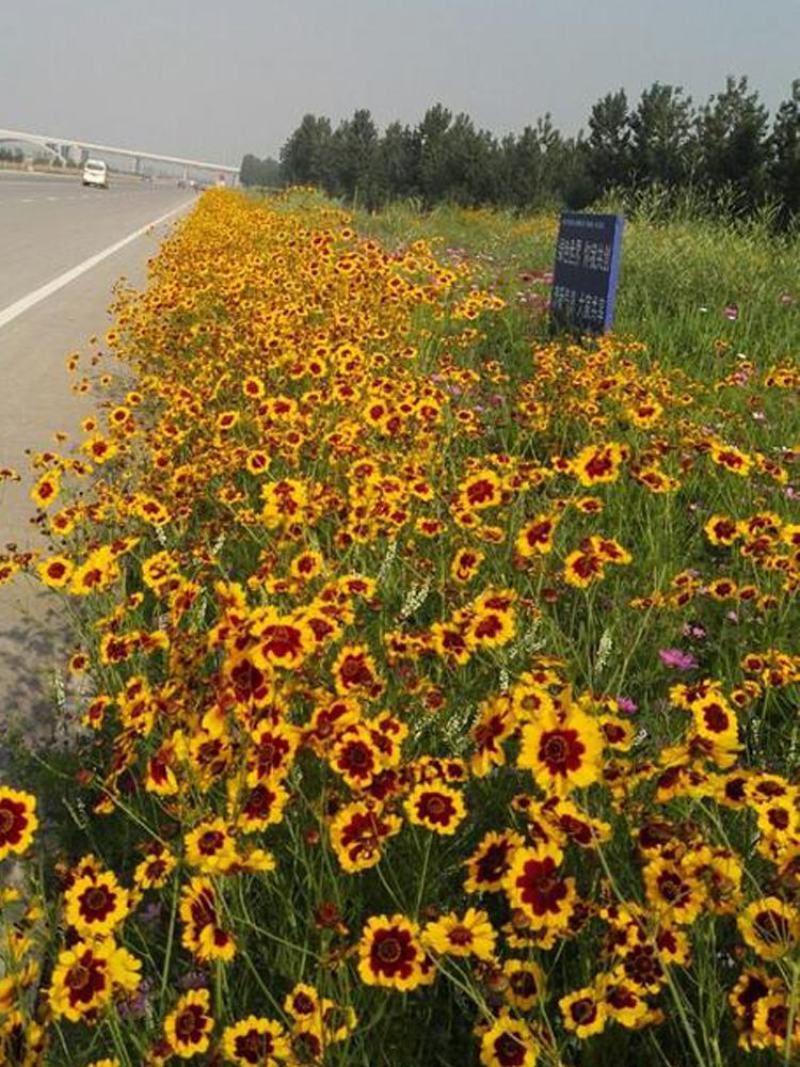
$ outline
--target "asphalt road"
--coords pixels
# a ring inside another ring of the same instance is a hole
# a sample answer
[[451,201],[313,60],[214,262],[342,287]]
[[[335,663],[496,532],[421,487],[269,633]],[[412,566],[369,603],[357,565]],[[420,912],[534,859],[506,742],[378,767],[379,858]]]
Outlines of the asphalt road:
[[[91,409],[91,398],[73,395],[64,363],[69,352],[92,353],[88,338],[104,335],[110,321],[106,310],[115,281],[123,275],[137,286],[144,282],[147,259],[153,255],[172,221],[194,202],[194,193],[172,186],[111,179],[109,190],[83,188],[78,177],[42,176],[0,172],[0,467],[11,466],[24,475],[22,484],[0,482],[0,555],[8,542],[23,550],[46,547],[46,541],[30,521],[34,509],[28,497],[30,486],[25,452],[55,447],[55,431],[65,431],[73,442],[80,435],[79,422]],[[54,671],[62,666],[67,647],[59,603],[25,580],[0,586],[0,774],[4,761],[2,726],[16,726],[42,734],[52,721]],[[167,215],[170,219],[115,248],[129,237]]]

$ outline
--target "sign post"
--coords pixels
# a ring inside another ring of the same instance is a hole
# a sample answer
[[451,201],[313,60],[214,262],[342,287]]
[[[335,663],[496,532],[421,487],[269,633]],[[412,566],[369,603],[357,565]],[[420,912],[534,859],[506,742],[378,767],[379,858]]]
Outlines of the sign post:
[[612,326],[621,255],[621,242],[624,219],[622,215],[565,212],[561,214],[557,245],[551,299],[551,325],[554,330],[568,330],[582,334],[607,332]]

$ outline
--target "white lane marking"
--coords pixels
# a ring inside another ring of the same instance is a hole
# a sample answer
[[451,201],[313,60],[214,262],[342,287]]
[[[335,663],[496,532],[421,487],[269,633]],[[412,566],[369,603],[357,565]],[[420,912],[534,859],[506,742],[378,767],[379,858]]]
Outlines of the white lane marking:
[[74,267],[0,311],[0,329],[20,315],[65,286],[154,227],[164,222],[193,202],[189,200],[156,219],[146,224],[134,232]]

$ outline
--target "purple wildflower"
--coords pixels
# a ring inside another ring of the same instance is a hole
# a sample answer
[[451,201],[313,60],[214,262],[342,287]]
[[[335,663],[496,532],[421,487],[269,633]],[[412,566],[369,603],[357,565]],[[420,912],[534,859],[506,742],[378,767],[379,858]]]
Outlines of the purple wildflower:
[[683,671],[688,671],[694,669],[698,666],[698,661],[694,655],[677,648],[667,648],[659,651],[659,656],[663,664],[668,668]]

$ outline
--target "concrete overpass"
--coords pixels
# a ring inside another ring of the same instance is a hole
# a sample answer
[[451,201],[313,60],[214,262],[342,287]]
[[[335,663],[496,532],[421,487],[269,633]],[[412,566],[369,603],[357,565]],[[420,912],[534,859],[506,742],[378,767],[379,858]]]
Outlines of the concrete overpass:
[[165,164],[182,168],[184,178],[188,177],[190,171],[202,171],[231,176],[235,181],[239,173],[239,168],[219,163],[184,158],[149,152],[144,150],[105,145],[78,139],[53,136],[40,133],[0,128],[0,142],[29,144],[45,150],[65,163],[70,159],[72,148],[77,149],[84,159],[89,153],[103,157],[109,155],[134,160],[134,173],[140,173],[142,161],[147,161]]

